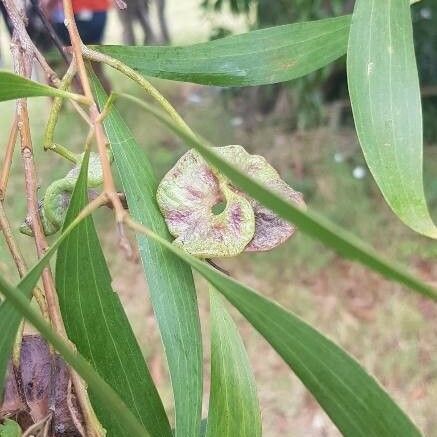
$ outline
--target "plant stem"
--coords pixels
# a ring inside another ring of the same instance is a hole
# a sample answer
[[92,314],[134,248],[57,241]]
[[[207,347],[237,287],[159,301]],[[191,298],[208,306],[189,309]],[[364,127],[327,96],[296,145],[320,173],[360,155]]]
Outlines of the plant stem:
[[1,170],[0,175],[0,201],[4,199],[7,187],[10,171],[10,169],[12,164],[13,154],[15,147],[17,137],[18,129],[18,125],[17,120],[15,117],[12,125],[6,147],[5,156],[3,161]]
[[90,118],[95,130],[96,140],[101,163],[104,183],[103,182],[104,191],[113,205],[118,229],[120,233],[120,242],[122,246],[126,245],[126,240],[122,228],[123,219],[126,213],[118,196],[115,186],[106,149],[106,139],[100,119],[100,114],[96,103],[95,103],[85,65],[82,54],[82,50],[84,46],[81,40],[75,20],[72,4],[70,0],[63,0],[65,21],[69,34],[76,62],[79,75],[85,96],[90,99],[93,103],[90,107]]
[[[48,245],[43,232],[39,214],[37,194],[36,172],[33,158],[32,145],[26,99],[19,99],[17,102],[16,111],[21,142],[21,153],[24,164],[25,180],[28,214],[31,218],[33,235],[35,240],[38,257],[41,258],[47,249]],[[48,267],[42,271],[42,277],[51,323],[55,331],[62,337],[68,341],[68,337],[63,322],[53,278],[50,268]],[[80,409],[85,419],[87,426],[88,435],[94,437],[103,435],[102,429],[91,407],[83,382],[74,371],[71,371],[71,376]],[[18,46],[18,37],[14,34],[11,50],[14,63],[15,72],[25,77],[30,77],[32,56],[22,48]]]
[[161,107],[179,126],[187,132],[194,134],[190,127],[185,122],[179,114],[166,98],[145,78],[134,70],[122,62],[107,55],[93,50],[85,46],[82,47],[83,55],[88,59],[98,62],[104,63],[121,72],[134,81],[161,106]]

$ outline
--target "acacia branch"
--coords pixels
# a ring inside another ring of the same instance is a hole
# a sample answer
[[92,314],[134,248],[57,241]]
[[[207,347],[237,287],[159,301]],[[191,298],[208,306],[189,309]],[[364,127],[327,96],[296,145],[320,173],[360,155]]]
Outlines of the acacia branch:
[[103,188],[106,195],[113,206],[120,240],[120,245],[128,252],[128,256],[131,256],[131,250],[123,231],[123,221],[126,213],[117,193],[110,166],[110,163],[107,152],[107,144],[102,124],[99,110],[94,98],[82,53],[83,48],[85,47],[80,37],[78,29],[76,24],[71,0],[63,0],[65,23],[69,33],[71,44],[83,90],[86,97],[90,99],[93,103],[90,107],[90,118],[93,125],[102,168],[103,178]]
[[17,119],[15,117],[12,125],[7,144],[5,150],[5,156],[2,163],[2,167],[0,173],[0,202],[4,199],[7,187],[13,156],[14,151],[17,137],[18,129]]

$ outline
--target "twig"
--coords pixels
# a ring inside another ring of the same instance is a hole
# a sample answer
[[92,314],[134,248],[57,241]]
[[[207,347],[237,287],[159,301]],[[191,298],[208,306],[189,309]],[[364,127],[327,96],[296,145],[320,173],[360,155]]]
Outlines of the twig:
[[60,81],[56,74],[47,62],[43,55],[39,51],[29,36],[26,29],[23,19],[23,15],[18,8],[15,0],[2,0],[13,26],[15,36],[18,40],[25,51],[29,54],[36,58],[41,67],[46,74],[48,81],[58,87]]
[[[27,206],[28,214],[31,219],[33,233],[35,237],[36,246],[38,257],[43,256],[48,245],[43,232],[38,207],[36,170],[33,159],[33,150],[30,131],[27,104],[25,99],[17,99],[16,112],[21,142],[21,153],[24,165],[26,194],[27,198]],[[53,278],[49,268],[45,268],[42,276],[50,317],[52,323],[57,332],[66,335],[59,308]],[[14,35],[11,49],[14,62],[14,68],[16,73],[29,78],[31,71],[31,57],[25,52],[23,53],[21,49],[17,44],[17,39]]]
[[[34,44],[27,32],[24,22],[24,14],[18,10],[15,0],[0,0],[4,3],[5,7],[21,46],[25,49],[27,53],[32,54],[32,57],[36,59],[47,76],[48,82],[53,84],[54,86],[59,87],[61,81],[55,72],[47,62],[45,58]],[[87,120],[85,113],[77,102],[71,100],[71,103],[78,113]]]
[[18,130],[17,119],[15,118],[11,127],[10,133],[6,147],[5,156],[2,165],[0,176],[0,201],[4,199],[8,182],[13,156],[14,151],[17,137]]
[[[27,271],[27,267],[23,257],[19,248],[13,236],[9,221],[4,210],[3,202],[0,202],[0,229],[2,230],[4,238],[17,268],[20,277],[23,277]],[[49,320],[49,316],[48,311],[47,304],[44,293],[39,287],[35,287],[33,291],[33,295],[40,309],[43,316],[46,320]]]
[[226,274],[224,275],[230,276],[230,272],[220,266],[210,259],[208,259],[210,258],[206,259],[206,262],[216,269],[216,270],[221,271],[219,272]]
[[[38,208],[36,174],[33,157],[29,123],[26,99],[19,99],[17,103],[16,111],[21,142],[21,151],[24,164],[26,193],[27,199],[28,213],[32,221],[32,230],[34,235],[38,257],[40,258],[47,249],[48,245],[42,230]],[[68,340],[59,307],[58,299],[51,270],[48,267],[43,270],[42,277],[51,323],[56,332],[64,338]],[[71,376],[80,408],[86,422],[89,436],[99,436],[103,435],[102,429],[91,406],[84,384],[75,371],[71,370]],[[30,64],[32,57],[20,48],[17,44],[17,38],[15,35],[11,49],[16,73],[28,77],[30,76]]]
[[64,52],[64,47],[62,42],[56,32],[51,23],[48,19],[43,10],[41,9],[39,0],[30,0],[30,1],[34,8],[43,25],[47,31],[52,41],[67,65],[69,65],[70,61],[65,51]]
[[100,113],[94,99],[91,88],[82,53],[84,47],[79,34],[75,20],[71,0],[63,0],[65,23],[67,27],[72,45],[72,49],[75,57],[79,75],[85,96],[94,102],[90,108],[90,119],[94,126],[96,138],[97,146],[101,162],[103,177],[103,187],[104,191],[113,205],[117,224],[117,228],[119,232],[120,243],[122,247],[126,247],[127,241],[122,230],[123,220],[126,213],[117,194],[113,178],[107,153],[106,140],[100,118]]
[[171,104],[150,82],[137,72],[120,61],[105,54],[93,50],[86,46],[82,46],[83,56],[92,61],[104,63],[126,75],[128,77],[136,82],[145,92],[151,96],[172,119],[182,128],[191,134],[193,134],[192,130],[185,122]]

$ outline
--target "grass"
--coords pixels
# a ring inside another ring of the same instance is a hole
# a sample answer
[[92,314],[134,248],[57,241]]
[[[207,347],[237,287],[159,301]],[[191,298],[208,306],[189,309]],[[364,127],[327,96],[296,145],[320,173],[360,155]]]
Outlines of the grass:
[[[369,372],[374,374],[428,436],[436,435],[437,423],[435,408],[437,401],[437,307],[353,263],[343,260],[308,237],[298,233],[288,243],[269,253],[243,255],[231,260],[219,261],[232,275],[278,301],[312,323],[359,359]],[[436,243],[415,234],[403,225],[389,210],[368,172],[363,179],[353,178],[353,171],[359,166],[365,167],[355,134],[350,128],[334,132],[324,128],[304,132],[289,132],[287,117],[277,114],[256,120],[254,130],[236,118],[242,115],[232,105],[225,106],[217,89],[157,81],[157,85],[174,104],[193,128],[218,145],[243,144],[252,152],[264,155],[291,185],[303,191],[308,205],[367,241],[387,257],[401,262],[426,280],[437,281]],[[285,435],[308,436],[337,436],[338,432],[303,387],[266,343],[237,313],[233,311],[249,353],[259,388],[265,435],[269,437]],[[140,264],[126,261],[118,250],[111,215],[107,209],[96,214],[101,239],[113,276],[114,288],[119,292],[165,402],[171,415],[171,391],[158,333],[146,292],[147,286]],[[127,102],[119,102],[120,107],[140,144],[151,160],[158,177],[162,176],[186,150],[185,146],[148,116]],[[31,101],[31,117],[35,154],[42,194],[50,182],[64,175],[70,165],[54,154],[42,152],[41,144],[49,101],[41,98]],[[16,154],[6,202],[7,213],[16,229],[26,213],[21,159]],[[87,129],[70,108],[65,108],[56,133],[57,142],[80,152]],[[434,214],[437,208],[437,188],[436,147],[426,147],[425,154],[427,192]],[[205,281],[197,277],[205,345],[205,372],[208,376],[208,305]],[[0,144],[5,144],[13,107],[12,103],[1,103],[0,108]],[[4,243],[0,240],[0,272],[12,280],[18,279]],[[34,250],[28,238],[14,231],[29,264],[34,260]],[[117,90],[140,94],[137,89],[114,74],[112,79]],[[177,8],[177,2],[172,2],[172,8]]]

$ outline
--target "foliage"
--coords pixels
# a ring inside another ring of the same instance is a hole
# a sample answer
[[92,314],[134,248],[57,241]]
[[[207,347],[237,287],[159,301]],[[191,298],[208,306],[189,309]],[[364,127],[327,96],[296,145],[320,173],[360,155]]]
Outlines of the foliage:
[[[162,95],[142,75],[221,86],[274,84],[301,77],[328,65],[347,52],[348,77],[353,114],[363,153],[378,185],[394,213],[412,229],[428,237],[437,239],[437,230],[428,211],[423,188],[421,110],[418,74],[415,59],[409,1],[388,2],[357,0],[352,18],[342,17],[270,28],[203,44],[185,47],[99,47],[97,51],[81,46],[72,38],[85,97],[38,84],[7,72],[0,72],[0,101],[42,95],[57,96],[52,108],[59,108],[60,97],[87,104],[92,128],[72,175],[56,194],[68,193],[55,206],[62,209],[63,233],[15,288],[0,277],[0,290],[6,300],[0,304],[0,324],[3,334],[0,344],[0,386],[3,390],[9,357],[17,352],[14,342],[24,316],[88,384],[92,409],[75,385],[89,435],[102,435],[97,419],[110,435],[172,435],[170,423],[118,297],[114,295],[108,270],[90,212],[108,202],[114,209],[121,244],[126,248],[125,227],[135,232],[171,376],[175,406],[175,436],[196,437],[206,428],[206,436],[261,435],[260,413],[254,380],[244,345],[219,293],[251,323],[300,379],[344,436],[417,436],[421,432],[378,383],[355,359],[296,315],[207,263],[209,256],[235,255],[245,250],[273,248],[298,229],[348,258],[436,302],[437,290],[379,254],[362,241],[313,211],[302,207],[302,200],[263,158],[251,155],[239,146],[216,148],[193,131]],[[141,150],[114,103],[122,97],[154,116],[192,148],[158,185],[147,155]],[[207,423],[201,420],[203,385],[202,364],[202,341],[193,268],[211,284],[211,390]],[[56,285],[65,332],[78,350],[73,351],[57,324],[49,325],[28,303],[37,282],[57,248]],[[107,64],[134,80],[152,97],[159,108],[132,96],[114,93],[108,98],[95,75],[80,63],[82,57]],[[110,165],[112,155],[129,211],[120,210],[121,202],[113,184]],[[90,156],[88,146],[95,135],[101,164],[88,170]],[[94,188],[103,181],[103,193],[88,201],[89,188]],[[38,245],[43,235],[36,222],[29,223]],[[247,9],[248,3],[233,2],[234,10]],[[213,207],[224,201],[224,211],[213,212]],[[38,219],[37,204],[31,204],[30,212]],[[311,9],[301,9],[307,19],[313,18]],[[26,139],[22,124],[18,126],[22,139]],[[271,228],[280,236],[271,241]],[[111,151],[108,157],[104,141],[108,141]],[[68,78],[59,87],[68,89]],[[7,420],[1,428],[12,426]],[[27,187],[32,182],[26,173]],[[178,237],[173,245],[171,234]]]

